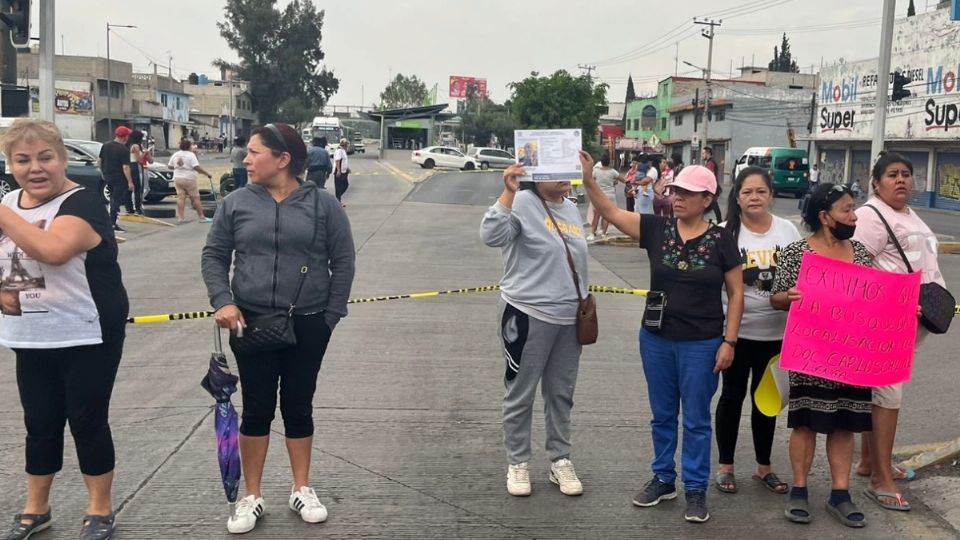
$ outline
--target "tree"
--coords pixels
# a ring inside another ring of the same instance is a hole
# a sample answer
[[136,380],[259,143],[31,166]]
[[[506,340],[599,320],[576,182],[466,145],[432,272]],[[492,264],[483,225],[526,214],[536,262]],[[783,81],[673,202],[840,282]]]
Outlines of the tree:
[[277,119],[295,127],[298,132],[316,116],[316,110],[305,103],[301,97],[297,96],[286,99],[280,106],[277,113]]
[[498,146],[505,147],[513,146],[513,133],[516,128],[516,123],[507,106],[495,103],[486,96],[480,96],[476,87],[468,87],[465,108],[462,117],[465,142],[471,142],[477,146],[490,146],[495,137]]
[[622,123],[625,127],[626,123],[626,116],[627,105],[632,101],[636,99],[636,95],[632,78],[632,73],[628,78],[625,97],[624,104],[624,112],[622,118]]
[[428,97],[428,92],[425,83],[420,80],[416,75],[407,77],[399,72],[395,77],[380,94],[381,102],[381,106],[386,109],[393,109],[415,107],[424,105],[427,101]]
[[240,62],[232,63],[220,58],[213,62],[215,66],[235,71],[240,79],[250,81],[251,105],[263,123],[278,119],[280,108],[290,98],[298,97],[305,106],[318,112],[339,88],[339,80],[322,66],[325,55],[321,47],[324,11],[318,11],[311,0],[291,0],[282,11],[275,7],[276,0],[226,0],[225,20],[217,24],[221,35],[238,55]]
[[792,57],[789,41],[785,33],[782,35],[782,41],[779,50],[775,45],[773,59],[769,62],[768,67],[770,71],[779,72],[786,72],[799,73],[799,67],[797,63]]
[[595,141],[600,116],[606,109],[606,93],[608,86],[604,84],[595,85],[591,77],[584,75],[575,77],[564,70],[558,70],[549,77],[541,76],[536,72],[532,72],[530,76],[519,82],[513,82],[509,86],[512,92],[512,113],[519,129],[532,128],[578,128],[582,130],[584,141],[588,143]]

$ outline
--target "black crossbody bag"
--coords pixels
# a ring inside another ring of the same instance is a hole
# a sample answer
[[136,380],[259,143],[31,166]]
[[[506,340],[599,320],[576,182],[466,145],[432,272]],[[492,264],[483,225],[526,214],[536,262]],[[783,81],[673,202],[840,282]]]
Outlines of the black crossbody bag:
[[[231,332],[230,339],[230,344],[235,353],[250,355],[296,346],[297,338],[294,329],[294,311],[305,281],[309,268],[309,264],[304,264],[300,269],[300,275],[295,293],[287,310],[283,312],[273,313],[245,318],[246,328],[241,335]],[[319,201],[319,194],[315,200],[314,229],[309,254],[313,253],[317,237],[317,224]]]
[[[954,316],[956,301],[949,291],[937,283],[931,282],[921,284],[919,302],[921,309],[920,323],[932,333],[937,334],[942,334],[947,332]],[[904,251],[888,223],[877,208],[869,204],[865,204],[875,211],[886,228],[890,242],[895,246],[904,262],[909,273],[914,273],[912,267],[908,260]]]

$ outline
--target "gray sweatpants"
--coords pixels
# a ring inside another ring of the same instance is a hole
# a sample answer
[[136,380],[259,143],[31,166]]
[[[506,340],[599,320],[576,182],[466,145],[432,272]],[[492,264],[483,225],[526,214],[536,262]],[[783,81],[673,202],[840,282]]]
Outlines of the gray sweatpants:
[[508,463],[513,464],[528,462],[531,458],[531,429],[534,401],[538,383],[540,383],[544,406],[547,455],[551,462],[570,456],[570,417],[582,346],[577,341],[575,326],[550,324],[524,314],[512,306],[500,301],[500,335],[505,357],[505,393],[502,406],[504,435]]

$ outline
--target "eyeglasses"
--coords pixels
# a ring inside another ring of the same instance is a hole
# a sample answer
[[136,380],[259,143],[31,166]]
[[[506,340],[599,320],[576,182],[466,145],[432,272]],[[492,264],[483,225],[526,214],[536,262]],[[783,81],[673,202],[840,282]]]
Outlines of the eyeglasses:
[[280,131],[273,123],[270,123],[266,125],[265,124],[264,128],[270,130],[277,140],[281,148],[280,151],[281,153],[285,152],[289,154],[290,152],[286,144],[285,140]]

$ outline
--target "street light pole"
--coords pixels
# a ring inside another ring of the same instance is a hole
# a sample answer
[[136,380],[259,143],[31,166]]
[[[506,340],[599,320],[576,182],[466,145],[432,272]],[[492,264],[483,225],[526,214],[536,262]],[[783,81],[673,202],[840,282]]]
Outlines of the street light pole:
[[106,92],[107,96],[107,109],[108,131],[108,137],[112,138],[113,133],[112,120],[112,109],[111,72],[110,49],[110,28],[138,28],[133,25],[118,25],[107,22],[106,25],[107,34],[106,39],[107,68],[106,72],[107,76]]
[[39,86],[40,118],[49,121],[54,121],[55,80],[54,67],[55,45],[55,0],[40,0],[40,40],[39,63]]
[[[882,9],[881,30],[881,36],[877,77],[876,96],[870,162],[872,166],[884,145],[885,128],[888,98],[887,92],[891,62],[892,38],[894,23],[895,0],[884,0]],[[872,194],[872,182],[868,182],[868,190]],[[851,178],[851,182],[859,182],[861,179]]]

